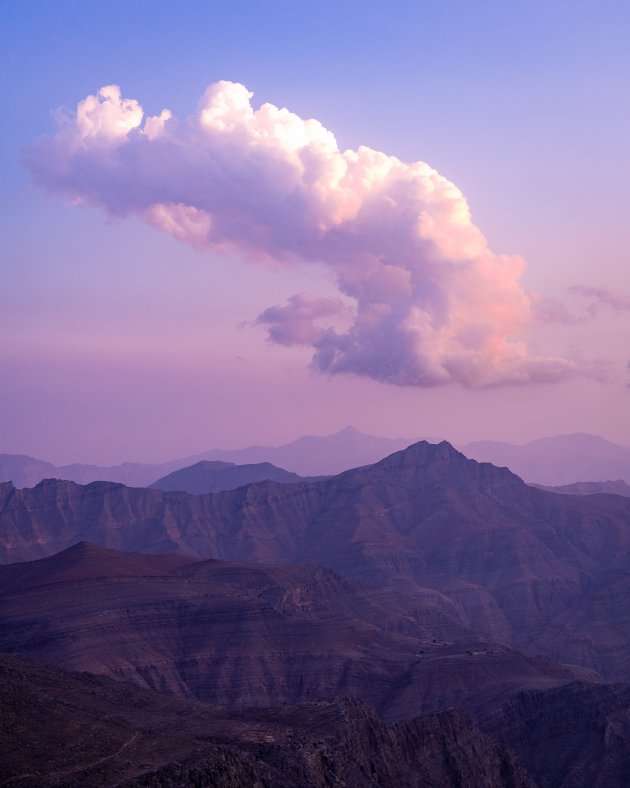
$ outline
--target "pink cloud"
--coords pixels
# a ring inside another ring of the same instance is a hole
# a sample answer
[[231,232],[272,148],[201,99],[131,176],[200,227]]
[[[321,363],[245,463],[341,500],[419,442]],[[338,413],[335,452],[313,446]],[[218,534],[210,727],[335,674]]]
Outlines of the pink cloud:
[[351,373],[398,385],[427,386],[456,382],[473,388],[508,383],[555,382],[576,374],[593,375],[592,370],[569,359],[533,355],[523,339],[534,317],[534,299],[519,283],[526,264],[520,257],[494,254],[472,220],[467,201],[457,187],[424,162],[408,163],[366,147],[341,152],[333,134],[315,119],[306,120],[272,104],[252,107],[252,93],[238,83],[218,82],[207,88],[194,115],[180,122],[166,109],[159,116],[145,117],[139,102],[122,98],[119,87],[109,86],[79,102],[76,113],[63,121],[55,135],[38,141],[26,154],[27,165],[40,185],[119,217],[134,215],[198,250],[237,251],[256,261],[274,260],[287,264],[317,263],[326,265],[334,274],[340,293],[354,303],[354,317],[347,329],[321,324],[339,313],[342,302],[298,293],[284,306],[269,307],[257,320],[268,327],[271,340],[283,344],[303,344],[314,348],[313,366],[326,373]]
[[338,298],[320,298],[307,293],[300,293],[291,297],[286,306],[274,306],[266,309],[258,318],[256,323],[269,326],[269,337],[273,342],[286,345],[313,345],[319,341],[325,332],[324,328],[316,325],[315,321],[319,319],[339,315],[345,311],[343,302]]

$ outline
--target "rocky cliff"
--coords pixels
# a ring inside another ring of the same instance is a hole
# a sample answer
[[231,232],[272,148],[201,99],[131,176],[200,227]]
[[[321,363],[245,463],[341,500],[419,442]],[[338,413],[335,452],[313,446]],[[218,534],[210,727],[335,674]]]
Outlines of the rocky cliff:
[[469,788],[494,788],[499,785],[527,788],[534,785],[513,755],[475,727],[468,716],[454,710],[387,727],[365,705],[351,699],[276,708],[233,711],[177,699],[86,674],[71,674],[0,654],[0,700],[3,746],[0,752],[0,782],[16,786],[177,786],[188,785],[285,787],[364,786],[465,786]]

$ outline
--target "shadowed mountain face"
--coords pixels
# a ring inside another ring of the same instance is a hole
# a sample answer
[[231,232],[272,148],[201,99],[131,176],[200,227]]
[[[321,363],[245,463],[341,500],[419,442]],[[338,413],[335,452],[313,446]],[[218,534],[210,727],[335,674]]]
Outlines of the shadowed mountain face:
[[516,754],[523,765],[540,787],[562,786],[566,788],[625,786],[629,784],[630,770],[630,685],[592,685],[576,683],[544,691],[527,691],[514,696],[501,708],[479,720],[481,729]]
[[267,462],[245,465],[235,465],[234,463],[202,461],[191,466],[177,470],[149,485],[151,489],[157,489],[165,491],[182,491],[194,494],[205,494],[235,489],[244,485],[264,481],[273,481],[283,483],[292,483],[307,480],[296,474],[277,467]]
[[359,701],[341,698],[334,701],[267,708],[228,709],[172,697],[85,673],[73,674],[0,653],[0,705],[3,723],[0,756],[0,781],[3,785],[40,786],[132,786],[233,785],[287,786],[486,786],[583,788],[626,785],[630,767],[630,686],[572,683],[546,690],[524,690],[472,720],[460,711],[446,711],[387,726]]
[[[507,470],[468,460],[446,443],[435,445],[420,442],[367,468],[359,468],[325,481],[284,485],[268,482],[207,496],[134,489],[103,483],[81,487],[68,482],[46,481],[32,490],[17,491],[10,485],[0,485],[0,541],[4,561],[34,558],[60,550],[82,538],[119,549],[158,552],[180,551],[205,558],[273,563],[315,562],[374,587],[394,589],[421,600],[436,599],[459,626],[474,630],[479,637],[596,669],[609,679],[624,679],[630,626],[616,608],[630,548],[630,500],[615,496],[580,497],[562,496],[530,487]],[[582,625],[579,639],[565,622],[576,620],[588,606],[597,611],[597,618]]]
[[497,466],[505,466],[528,482],[549,486],[569,485],[585,481],[601,482],[611,479],[620,479],[630,483],[630,447],[617,445],[600,437],[579,433],[539,439],[523,445],[486,441],[469,443],[462,449],[467,456],[485,462],[490,462]]
[[128,554],[82,543],[50,558],[0,567],[0,648],[73,670],[86,670],[177,695],[232,706],[295,703],[351,695],[361,698],[386,719],[406,719],[421,713],[461,705],[472,709],[508,696],[517,689],[554,686],[575,679],[575,672],[545,660],[528,658],[504,646],[478,642],[478,636],[460,625],[453,607],[433,593],[421,600],[364,587],[320,566],[265,567],[213,561],[196,562],[188,557]]
[[228,710],[165,696],[88,674],[71,674],[0,654],[0,706],[2,710],[2,749],[0,753],[0,783],[23,786],[157,786],[210,785],[222,788],[250,785],[262,788],[308,786],[460,786],[490,788],[500,785],[529,788],[534,785],[512,754],[476,729],[468,717],[454,710],[388,726],[359,701],[340,699],[333,702],[264,709]]

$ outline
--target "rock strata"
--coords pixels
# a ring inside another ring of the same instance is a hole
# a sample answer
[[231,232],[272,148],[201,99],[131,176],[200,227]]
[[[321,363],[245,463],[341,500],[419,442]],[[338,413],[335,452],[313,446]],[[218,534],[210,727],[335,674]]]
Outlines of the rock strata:
[[445,712],[388,727],[365,705],[351,699],[339,699],[333,702],[227,712],[221,708],[183,701],[86,674],[67,674],[56,669],[38,666],[21,659],[0,655],[0,699],[3,745],[0,755],[0,780],[4,786],[179,786],[186,785],[239,786],[346,786],[465,786],[469,788],[494,788],[499,785],[517,788],[533,788],[533,784],[514,756],[476,728],[469,718],[460,712]]

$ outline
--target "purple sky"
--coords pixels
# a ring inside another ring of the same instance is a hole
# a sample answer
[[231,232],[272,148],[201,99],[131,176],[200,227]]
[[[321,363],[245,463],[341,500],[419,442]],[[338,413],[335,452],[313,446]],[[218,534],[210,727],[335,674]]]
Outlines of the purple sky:
[[56,462],[168,459],[213,447],[284,442],[300,435],[333,432],[349,423],[373,434],[444,437],[456,442],[485,438],[523,441],[551,433],[587,431],[630,444],[630,327],[629,118],[624,82],[630,14],[622,3],[516,3],[482,2],[473,10],[465,2],[399,3],[394,14],[347,4],[250,3],[187,3],[183,12],[164,2],[68,2],[3,6],[2,70],[9,120],[2,135],[3,287],[0,291],[0,353],[4,372],[0,403],[0,451],[26,453]]

